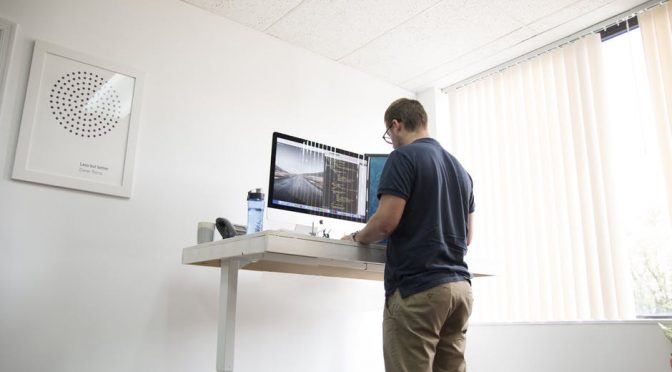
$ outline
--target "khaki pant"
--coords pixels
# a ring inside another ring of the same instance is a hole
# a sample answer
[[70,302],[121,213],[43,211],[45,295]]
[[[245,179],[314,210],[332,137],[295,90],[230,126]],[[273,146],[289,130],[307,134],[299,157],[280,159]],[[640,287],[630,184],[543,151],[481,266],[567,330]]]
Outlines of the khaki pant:
[[470,284],[466,280],[443,284],[402,299],[398,290],[387,299],[384,313],[383,334],[384,359],[386,372],[463,372],[467,370],[464,358],[465,340],[469,317],[472,310],[473,298]]

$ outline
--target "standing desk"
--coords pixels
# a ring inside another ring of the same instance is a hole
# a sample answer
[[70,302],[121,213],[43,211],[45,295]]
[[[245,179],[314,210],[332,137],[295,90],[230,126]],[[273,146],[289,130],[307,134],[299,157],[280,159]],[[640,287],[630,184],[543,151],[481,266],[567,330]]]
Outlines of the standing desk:
[[[219,317],[218,322],[217,361],[216,367],[218,372],[233,372],[233,365],[236,308],[238,273],[238,269],[274,272],[376,280],[383,280],[385,260],[385,247],[378,245],[363,245],[353,242],[322,238],[293,232],[270,230],[202,244],[182,249],[182,264],[220,267]],[[475,277],[485,275],[472,273]]]

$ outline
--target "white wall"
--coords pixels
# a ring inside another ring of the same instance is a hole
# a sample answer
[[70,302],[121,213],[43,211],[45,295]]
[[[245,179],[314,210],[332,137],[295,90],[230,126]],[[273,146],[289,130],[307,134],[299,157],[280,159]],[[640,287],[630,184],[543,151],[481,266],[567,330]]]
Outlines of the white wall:
[[[0,371],[214,371],[219,271],[213,269],[180,265],[181,248],[194,244],[197,222],[223,216],[244,223],[246,190],[267,184],[271,131],[277,130],[362,153],[390,151],[380,138],[384,129],[381,116],[391,100],[412,94],[175,0],[60,1],[1,0],[0,16],[20,24],[0,117]],[[10,180],[31,54],[34,39],[40,39],[145,71],[146,75],[132,199],[128,200]],[[235,367],[237,372],[382,371],[380,328],[383,298],[382,283],[242,271],[240,281]],[[667,347],[649,323],[639,332],[613,325],[584,332],[571,328],[475,325],[469,333],[470,371],[666,371],[630,367],[647,365]],[[558,366],[595,366],[591,360],[606,353],[619,354],[606,368],[542,369],[543,361],[555,360]],[[628,350],[633,362],[617,364]],[[575,342],[582,347],[566,348]],[[603,331],[609,335],[601,344]]]
[[[271,133],[276,130],[361,153],[390,151],[382,139],[384,110],[393,99],[413,94],[176,0],[63,1],[1,0],[0,16],[19,24],[0,124],[0,371],[214,371],[219,270],[181,265],[181,249],[195,243],[197,222],[223,216],[244,224],[246,191],[254,187],[267,187]],[[35,38],[146,71],[132,198],[128,200],[10,180],[32,49]],[[264,273],[241,272],[236,358],[237,371],[381,371],[380,333],[383,293],[382,283]]]
[[[417,98],[423,105],[428,115],[428,129],[431,136],[436,138],[438,127],[447,125],[448,119],[446,112],[446,105],[447,101],[439,88],[429,88],[418,93]],[[448,144],[442,144],[445,146]]]

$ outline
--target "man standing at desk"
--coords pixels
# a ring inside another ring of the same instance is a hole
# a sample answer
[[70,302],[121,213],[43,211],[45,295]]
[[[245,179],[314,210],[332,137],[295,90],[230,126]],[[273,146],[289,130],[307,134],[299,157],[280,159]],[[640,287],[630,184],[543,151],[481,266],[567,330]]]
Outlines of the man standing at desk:
[[384,118],[386,129],[382,139],[394,146],[383,170],[378,191],[379,205],[375,214],[361,231],[346,236],[342,239],[368,244],[388,238],[385,273],[385,292],[386,298],[383,326],[383,337],[385,368],[387,372],[450,372],[465,371],[464,351],[467,326],[473,303],[469,270],[463,259],[471,240],[474,206],[472,179],[456,158],[443,149],[439,143],[430,137],[427,128],[427,114],[419,101],[402,98],[392,103],[386,111]]

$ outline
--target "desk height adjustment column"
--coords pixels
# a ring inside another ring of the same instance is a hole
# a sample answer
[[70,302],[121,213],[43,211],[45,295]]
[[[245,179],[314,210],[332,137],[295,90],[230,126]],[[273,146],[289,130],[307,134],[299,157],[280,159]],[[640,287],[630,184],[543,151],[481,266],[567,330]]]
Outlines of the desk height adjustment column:
[[233,372],[235,327],[237,296],[237,287],[238,273],[240,266],[240,259],[221,259],[221,266],[219,312],[217,353],[217,372]]

